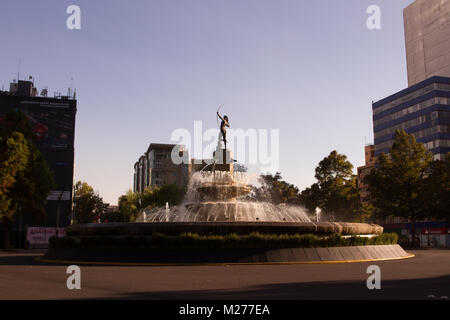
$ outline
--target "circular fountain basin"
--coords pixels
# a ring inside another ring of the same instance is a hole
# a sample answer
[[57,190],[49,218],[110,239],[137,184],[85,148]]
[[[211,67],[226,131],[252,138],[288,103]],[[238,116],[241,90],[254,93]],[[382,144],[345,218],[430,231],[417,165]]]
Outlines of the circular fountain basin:
[[[135,264],[156,265],[160,264],[213,263],[318,263],[353,262],[386,260],[407,258],[414,256],[404,251],[398,244],[390,245],[375,245],[340,247],[325,247],[311,248],[307,247],[277,248],[266,247],[248,248],[174,248],[105,246],[107,247],[51,247],[43,257],[42,262],[58,262],[65,263],[69,261],[79,264],[83,263],[118,264],[124,263],[126,265]],[[383,229],[380,225],[358,223],[304,222],[179,222],[162,222],[160,223],[116,223],[75,225],[67,228],[67,236],[75,238],[85,238],[98,237],[104,239],[125,238],[129,237],[138,239],[155,233],[174,235],[190,232],[206,235],[213,234],[248,234],[252,232],[257,232],[269,234],[282,234],[311,233],[324,235],[338,233],[342,235],[377,235],[383,233]]]
[[[228,263],[327,263],[372,261],[398,259],[413,257],[402,249],[398,244],[390,245],[376,245],[337,247],[325,247],[311,248],[307,247],[277,248],[266,247],[248,248],[181,248],[135,247],[108,246],[104,247],[51,247],[42,259],[43,262],[57,262],[66,263],[70,261],[78,264],[87,263],[125,265],[135,264],[156,265],[196,263]],[[246,235],[255,232],[266,234],[311,234],[328,235],[332,234],[351,235],[379,235],[384,231],[380,225],[359,223],[305,222],[160,222],[158,223],[115,223],[74,225],[67,228],[66,235],[73,238],[87,238],[98,237],[103,239],[132,238],[138,239],[156,233],[162,233],[168,235],[177,235],[189,232],[197,233],[202,235],[219,234],[224,235],[233,233]]]

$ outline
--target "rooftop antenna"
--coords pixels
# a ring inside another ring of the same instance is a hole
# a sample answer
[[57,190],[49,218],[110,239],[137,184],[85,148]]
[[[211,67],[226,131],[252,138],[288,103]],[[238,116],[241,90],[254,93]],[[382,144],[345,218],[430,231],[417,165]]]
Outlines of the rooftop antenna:
[[71,77],[70,80],[70,86],[68,91],[68,95],[70,98],[72,93],[73,87],[73,77]]
[[21,64],[21,60],[19,60],[18,63],[18,75],[17,79],[19,82],[20,76],[20,70]]

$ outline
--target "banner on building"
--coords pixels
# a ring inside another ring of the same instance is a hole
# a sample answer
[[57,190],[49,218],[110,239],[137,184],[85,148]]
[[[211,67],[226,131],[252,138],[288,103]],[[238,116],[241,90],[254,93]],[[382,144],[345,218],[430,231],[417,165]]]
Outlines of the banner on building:
[[53,191],[50,191],[46,199],[48,201],[56,201],[60,200],[61,201],[65,201],[70,200],[71,192],[69,191],[51,190]]

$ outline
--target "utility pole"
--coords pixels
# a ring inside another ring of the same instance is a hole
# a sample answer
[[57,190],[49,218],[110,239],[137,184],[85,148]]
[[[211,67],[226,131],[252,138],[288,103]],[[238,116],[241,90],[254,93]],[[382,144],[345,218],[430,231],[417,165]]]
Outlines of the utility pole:
[[60,217],[60,207],[62,196],[63,198],[64,191],[61,191],[61,192],[58,198],[57,209],[56,226],[56,235],[58,236],[59,223]]
[[22,214],[20,214],[19,219],[19,246],[17,247],[21,248],[22,238]]

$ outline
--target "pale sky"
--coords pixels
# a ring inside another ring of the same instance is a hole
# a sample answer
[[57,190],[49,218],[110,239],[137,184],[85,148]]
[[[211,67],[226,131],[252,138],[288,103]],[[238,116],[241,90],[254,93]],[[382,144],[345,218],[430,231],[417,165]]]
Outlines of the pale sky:
[[[222,112],[228,115],[233,128],[280,129],[280,170],[284,179],[303,189],[314,182],[314,170],[320,160],[334,150],[346,154],[355,167],[364,164],[364,142],[373,142],[371,103],[407,87],[406,62],[402,10],[413,0],[310,0],[182,0],[134,1],[52,0],[33,1],[15,0],[2,3],[0,14],[0,86],[7,88],[10,82],[17,77],[18,61],[21,60],[20,71],[23,78],[33,75],[38,89],[48,85],[50,96],[56,91],[66,92],[72,82],[77,91],[78,108],[75,141],[75,179],[89,182],[109,204],[116,204],[118,197],[132,187],[134,164],[151,143],[170,143],[171,133],[178,128],[193,130],[194,120],[202,120],[205,128],[216,127],[215,113],[219,105],[223,104]],[[81,30],[69,30],[66,26],[66,7],[76,3],[81,9]],[[367,7],[375,4],[381,8],[381,30],[370,30],[366,27]]]

